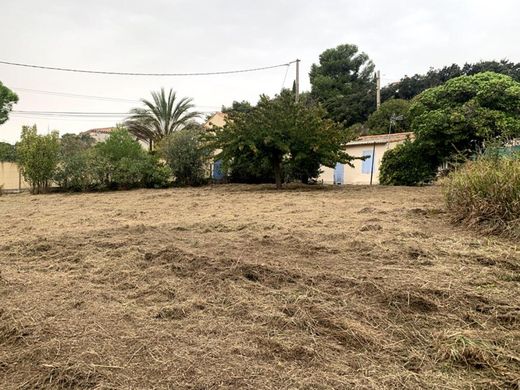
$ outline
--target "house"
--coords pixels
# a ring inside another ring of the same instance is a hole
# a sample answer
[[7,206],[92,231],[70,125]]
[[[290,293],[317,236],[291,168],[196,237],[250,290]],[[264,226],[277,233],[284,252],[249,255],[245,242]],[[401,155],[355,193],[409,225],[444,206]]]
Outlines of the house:
[[[105,128],[97,128],[88,130],[81,133],[79,134],[82,135],[88,135],[92,137],[95,141],[97,143],[99,142],[103,142],[107,140],[111,133],[113,131],[117,129],[117,127],[107,127]],[[141,145],[144,149],[148,150],[149,148],[149,142],[144,141],[139,139],[136,138],[138,137],[134,137]]]
[[[210,131],[214,128],[219,127],[223,127],[226,123],[227,118],[227,114],[221,112],[217,112],[210,116],[204,124],[204,128]],[[222,167],[222,160],[213,160],[208,169],[211,179],[218,181],[222,181],[225,177]],[[217,150],[213,153],[216,154],[220,152],[220,150]]]
[[317,181],[327,184],[349,184],[362,185],[379,184],[379,173],[381,161],[383,156],[386,151],[394,148],[398,145],[403,143],[408,139],[413,140],[415,135],[411,132],[400,133],[362,136],[353,141],[349,142],[346,147],[346,152],[350,155],[356,157],[366,157],[366,160],[352,160],[353,168],[346,164],[337,163],[334,169],[326,167],[322,167],[322,173]]
[[207,129],[211,129],[214,127],[223,127],[226,123],[227,118],[227,114],[220,112],[216,112],[207,119],[203,126]]

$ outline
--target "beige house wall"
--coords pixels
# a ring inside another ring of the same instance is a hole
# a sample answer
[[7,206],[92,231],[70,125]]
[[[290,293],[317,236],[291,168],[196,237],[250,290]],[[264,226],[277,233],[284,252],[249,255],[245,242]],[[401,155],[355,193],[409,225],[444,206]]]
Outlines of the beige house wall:
[[[370,173],[362,173],[362,160],[354,160],[353,163],[354,167],[351,167],[346,164],[344,165],[343,184],[364,185],[370,184]],[[382,158],[384,154],[387,150],[392,149],[402,142],[393,142],[391,143],[381,143],[375,144],[375,156],[373,174],[373,184],[379,184],[379,170]],[[373,142],[372,144],[354,145],[347,146],[346,151],[349,155],[356,157],[362,157],[364,152],[368,152],[372,153],[374,146]],[[323,172],[320,176],[318,180],[326,184],[334,184],[334,169],[326,167],[322,167]]]
[[0,186],[3,186],[3,190],[15,190],[28,189],[30,188],[29,184],[25,181],[21,175],[17,164],[10,162],[0,162]]

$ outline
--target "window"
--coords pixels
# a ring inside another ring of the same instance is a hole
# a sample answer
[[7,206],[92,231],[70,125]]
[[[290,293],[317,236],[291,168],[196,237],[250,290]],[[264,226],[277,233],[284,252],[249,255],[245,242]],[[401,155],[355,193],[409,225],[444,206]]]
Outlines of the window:
[[372,157],[373,151],[371,150],[366,150],[362,152],[362,157],[369,157],[362,161],[362,173],[365,174],[370,174],[372,170],[372,163],[373,155]]

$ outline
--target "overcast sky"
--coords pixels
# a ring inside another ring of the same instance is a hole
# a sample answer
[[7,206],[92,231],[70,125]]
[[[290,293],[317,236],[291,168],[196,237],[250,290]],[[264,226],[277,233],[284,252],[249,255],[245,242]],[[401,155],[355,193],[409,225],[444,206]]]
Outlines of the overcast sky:
[[[301,58],[302,90],[310,89],[308,74],[311,65],[325,49],[352,42],[370,56],[382,74],[383,84],[395,81],[407,74],[424,73],[431,67],[441,67],[448,64],[507,58],[520,63],[520,0],[408,0],[365,0],[361,1],[339,0],[304,1],[288,0],[239,1],[235,0],[139,0],[96,0],[82,1],[60,0],[10,0],[0,4],[0,60],[49,66],[125,72],[205,72],[266,66],[284,63]],[[217,110],[222,104],[228,105],[234,100],[256,101],[260,93],[272,95],[280,91],[287,68],[237,75],[178,78],[131,77],[78,74],[14,67],[0,64],[0,80],[19,94],[20,101],[13,109],[21,111],[58,111],[123,113],[140,104],[129,101],[100,100],[50,95],[27,90],[45,91],[135,100],[149,96],[149,92],[163,87],[175,89],[179,95],[192,97],[201,111]],[[117,119],[38,118],[12,113],[10,120],[0,127],[0,141],[17,142],[22,124],[36,124],[42,133],[55,129],[61,134],[114,125]],[[295,71],[293,64],[290,68],[284,86],[291,86]]]

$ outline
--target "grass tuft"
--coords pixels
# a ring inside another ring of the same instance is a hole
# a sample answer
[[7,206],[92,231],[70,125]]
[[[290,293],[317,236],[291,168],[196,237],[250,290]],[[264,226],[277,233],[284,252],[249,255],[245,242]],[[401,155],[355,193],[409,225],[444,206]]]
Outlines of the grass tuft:
[[474,161],[469,161],[458,169],[450,174],[443,182],[447,208],[453,221],[457,223],[464,223],[485,233],[499,234],[515,238],[520,238],[520,157],[497,158],[482,157]]

